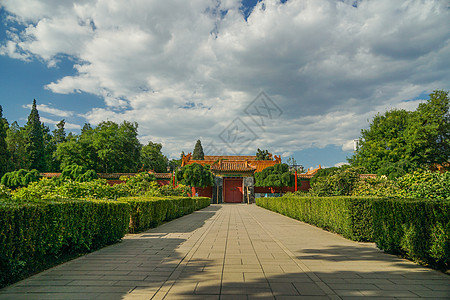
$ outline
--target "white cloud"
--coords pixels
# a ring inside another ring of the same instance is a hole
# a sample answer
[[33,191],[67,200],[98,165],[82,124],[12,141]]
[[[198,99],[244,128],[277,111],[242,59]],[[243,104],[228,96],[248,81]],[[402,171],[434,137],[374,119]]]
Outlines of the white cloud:
[[[0,48],[0,54],[20,59],[39,58],[51,66],[57,64],[62,54],[73,59],[76,74],[68,75],[45,85],[51,92],[64,94],[83,92],[101,96],[105,101],[105,106],[94,108],[83,116],[94,125],[106,119],[120,122],[125,119],[138,122],[141,139],[162,142],[168,154],[192,148],[197,138],[201,137],[204,144],[213,141],[219,148],[228,149],[218,135],[235,117],[240,117],[257,133],[257,140],[246,149],[251,154],[258,146],[280,153],[293,152],[311,147],[340,146],[344,151],[351,150],[349,142],[356,138],[376,112],[392,108],[414,109],[420,101],[406,101],[433,90],[450,88],[450,14],[445,1],[404,1],[400,4],[386,0],[357,2],[359,7],[352,7],[353,1],[318,0],[288,1],[284,4],[274,0],[260,1],[246,21],[239,9],[240,1],[201,0],[172,2],[166,1],[108,1],[4,0],[4,9],[26,28],[18,33],[13,27]],[[261,90],[266,92],[283,111],[283,115],[262,129],[243,113],[245,108]]]
[[[69,111],[65,111],[55,108],[49,106],[45,104],[39,104],[38,103],[37,108],[39,112],[43,112],[51,114],[55,116],[64,117],[69,117],[73,116],[73,112]],[[32,107],[32,105],[30,104],[22,106],[25,108],[31,109]]]
[[[56,124],[57,124],[61,121],[59,120],[57,121],[55,120],[43,117],[40,117],[41,122],[42,122],[47,125],[50,124],[54,126],[56,129]],[[64,128],[67,129],[81,129],[81,127],[80,125],[71,123],[65,122]]]

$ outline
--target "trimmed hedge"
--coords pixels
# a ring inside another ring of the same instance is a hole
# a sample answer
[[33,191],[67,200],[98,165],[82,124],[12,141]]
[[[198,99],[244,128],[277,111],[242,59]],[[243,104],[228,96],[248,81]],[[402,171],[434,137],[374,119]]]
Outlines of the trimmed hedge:
[[357,241],[368,241],[375,242],[378,247],[387,252],[401,255],[414,261],[429,265],[435,268],[446,270],[450,269],[450,201],[393,199],[358,197],[311,197],[286,196],[278,198],[256,198],[256,204],[262,207],[319,227],[341,234],[345,237]]
[[119,200],[127,203],[131,206],[130,225],[129,230],[131,233],[138,232],[157,226],[163,223],[190,213],[210,205],[210,198],[204,197],[127,197],[125,198],[119,198]]
[[256,204],[267,209],[274,211],[298,220],[341,234],[345,237],[357,241],[368,241],[372,240],[372,203],[375,198],[337,197],[309,197],[285,196],[278,198],[256,198]]
[[0,288],[24,278],[29,275],[40,271],[81,254],[87,253],[120,240],[126,233],[144,230],[210,205],[210,199],[205,197],[131,197],[119,199],[122,201],[93,200],[0,200]]
[[62,201],[0,201],[0,286],[4,286],[21,279],[27,275],[43,270],[51,265],[82,253],[86,253],[120,240],[128,230],[130,207],[125,203],[114,201],[99,201],[66,200]]
[[380,249],[393,253],[403,255],[415,261],[427,264],[437,268],[446,270],[450,268],[450,201],[422,200],[383,199],[373,203],[373,217],[374,241]]

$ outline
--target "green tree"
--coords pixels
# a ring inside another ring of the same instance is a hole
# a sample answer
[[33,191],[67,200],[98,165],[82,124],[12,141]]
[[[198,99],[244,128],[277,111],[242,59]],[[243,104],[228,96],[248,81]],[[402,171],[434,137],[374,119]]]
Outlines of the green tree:
[[1,105],[0,106],[0,177],[1,177],[8,171],[9,159],[9,155],[8,148],[6,140],[7,136],[8,124],[7,120],[3,117],[3,109]]
[[420,104],[416,111],[410,117],[406,134],[407,150],[409,157],[414,164],[421,166],[428,166],[435,163],[440,164],[448,162],[450,157],[450,115],[449,111],[450,103],[448,92],[440,90],[432,92],[428,101]]
[[57,123],[56,126],[57,128],[52,132],[53,134],[53,138],[54,142],[56,145],[62,143],[63,141],[64,143],[66,139],[65,126],[65,121],[64,119]]
[[149,141],[147,145],[143,146],[141,150],[141,161],[145,170],[152,170],[158,173],[163,173],[167,171],[168,161],[167,157],[163,155],[161,151],[162,149],[162,144],[156,143]]
[[10,157],[9,161],[10,163],[8,169],[11,171],[16,170],[23,169],[27,168],[26,161],[27,163],[25,144],[25,132],[24,128],[20,127],[15,120],[10,126],[7,132],[6,143],[7,141],[7,149]]
[[369,172],[392,177],[397,177],[420,168],[426,168],[435,163],[442,164],[448,162],[450,155],[450,121],[448,92],[440,91],[434,91],[426,102],[420,104],[416,111],[410,112],[403,110],[391,110],[382,115],[377,114],[369,125],[369,129],[362,130],[358,150],[349,160],[352,165],[365,167]]
[[258,148],[256,154],[256,160],[272,160],[272,154],[267,150],[262,150]]
[[39,171],[44,171],[46,168],[45,150],[43,133],[42,126],[39,115],[36,105],[36,101],[34,98],[33,102],[32,107],[27,123],[25,127],[25,147],[27,155],[27,169],[36,169]]
[[195,160],[204,160],[204,152],[202,147],[201,142],[202,141],[198,140],[197,141],[194,148],[192,159]]
[[327,176],[323,176],[316,178],[309,192],[311,195],[318,196],[336,196],[351,195],[359,180],[359,175],[367,172],[365,168],[361,167],[352,167],[345,166],[332,170]]
[[273,166],[266,168],[260,172],[255,173],[255,186],[260,187],[279,187],[281,192],[281,187],[293,186],[295,182],[295,178],[294,177],[289,170],[289,166],[286,164],[277,164]]
[[195,163],[185,166],[177,173],[176,177],[178,181],[185,185],[193,187],[205,187],[214,185],[214,179],[212,174],[207,165],[205,166]]

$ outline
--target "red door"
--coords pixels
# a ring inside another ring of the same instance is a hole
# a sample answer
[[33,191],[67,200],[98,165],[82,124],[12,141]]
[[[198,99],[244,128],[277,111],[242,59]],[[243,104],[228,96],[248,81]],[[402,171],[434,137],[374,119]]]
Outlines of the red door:
[[240,203],[243,201],[242,184],[242,178],[238,178],[236,179],[232,178],[228,178],[224,180],[224,202],[231,203]]

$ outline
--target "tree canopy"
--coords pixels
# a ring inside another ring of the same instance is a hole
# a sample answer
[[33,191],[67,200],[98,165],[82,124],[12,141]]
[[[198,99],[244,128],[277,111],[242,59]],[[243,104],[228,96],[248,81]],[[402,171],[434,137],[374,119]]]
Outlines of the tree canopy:
[[255,173],[255,186],[260,187],[280,187],[293,186],[295,182],[295,178],[294,177],[289,170],[288,164],[277,164],[273,166],[265,168],[261,172]]
[[448,92],[440,91],[434,91],[425,103],[421,103],[415,111],[411,112],[400,109],[394,109],[375,116],[367,129],[362,129],[357,152],[348,160],[352,165],[365,167],[368,172],[397,177],[420,168],[427,168],[433,164],[443,164],[449,161],[450,154],[450,121]]
[[9,159],[8,151],[7,142],[6,142],[8,125],[7,121],[3,116],[3,110],[1,104],[0,106],[0,178],[5,173],[6,173],[8,169]]
[[212,174],[208,166],[203,166],[196,163],[184,166],[181,170],[177,172],[177,180],[183,184],[193,187],[205,187],[214,185],[214,179]]
[[197,141],[194,148],[192,159],[195,160],[204,160],[204,153],[202,145],[200,140],[197,140]]
[[154,143],[150,141],[147,145],[143,146],[141,150],[141,156],[142,164],[145,170],[152,170],[156,172],[167,172],[168,161],[167,157],[163,155],[161,151],[163,145],[159,143]]
[[272,157],[271,152],[270,154],[268,150],[262,150],[258,148],[256,154],[256,160],[272,160]]

